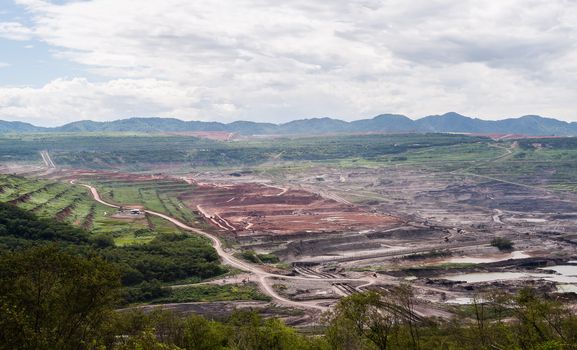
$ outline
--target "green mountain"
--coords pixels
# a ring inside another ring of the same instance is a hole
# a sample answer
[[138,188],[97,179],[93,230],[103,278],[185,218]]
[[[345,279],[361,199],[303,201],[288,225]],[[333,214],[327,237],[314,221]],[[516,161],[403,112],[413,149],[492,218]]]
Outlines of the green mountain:
[[570,123],[534,115],[529,115],[518,118],[511,118],[495,121],[491,121],[468,117],[453,112],[440,115],[430,115],[417,120],[413,120],[403,115],[393,114],[382,114],[370,119],[366,119],[349,122],[325,117],[295,120],[287,123],[279,124],[245,121],[238,121],[226,124],[218,122],[184,121],[178,119],[153,117],[147,118],[131,118],[107,122],[79,121],[52,128],[44,128],[21,122],[10,122],[0,121],[0,133],[63,132],[225,132],[238,133],[244,135],[307,135],[341,133],[423,133],[427,132],[444,133],[522,134],[540,136],[577,136],[577,122]]
[[46,131],[46,128],[38,127],[28,123],[19,122],[15,121],[9,122],[11,121],[4,121],[0,120],[0,133],[24,133],[39,132]]

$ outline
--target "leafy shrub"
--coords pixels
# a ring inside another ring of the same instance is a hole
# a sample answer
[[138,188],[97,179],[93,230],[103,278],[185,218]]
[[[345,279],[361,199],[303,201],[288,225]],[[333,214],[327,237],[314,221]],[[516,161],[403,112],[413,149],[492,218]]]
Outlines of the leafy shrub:
[[269,263],[278,263],[280,260],[276,255],[272,254],[257,254],[255,251],[251,250],[243,250],[239,255],[241,258],[248,261],[256,264]]
[[280,262],[280,260],[277,255],[271,254],[258,254],[258,258],[264,263],[268,263],[273,264]]
[[498,248],[501,251],[509,251],[513,250],[514,243],[510,240],[506,238],[498,237],[492,240],[490,244],[494,247]]

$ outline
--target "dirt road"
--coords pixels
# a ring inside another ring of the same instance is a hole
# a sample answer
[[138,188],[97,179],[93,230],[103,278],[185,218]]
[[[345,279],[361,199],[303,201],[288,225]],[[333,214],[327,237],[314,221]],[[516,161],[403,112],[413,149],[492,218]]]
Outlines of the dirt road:
[[[339,282],[365,282],[362,286],[367,286],[375,283],[377,279],[373,277],[363,277],[354,279],[350,278],[322,278],[298,276],[288,276],[275,274],[262,270],[259,266],[246,262],[235,257],[224,249],[220,240],[214,235],[202,230],[189,226],[174,218],[164,214],[149,210],[144,210],[147,214],[156,216],[162,218],[187,231],[192,232],[205,237],[211,241],[212,245],[224,263],[231,266],[244,271],[248,271],[256,275],[258,283],[262,291],[268,295],[274,300],[280,304],[286,306],[309,309],[315,309],[323,311],[327,310],[327,307],[315,304],[311,302],[301,302],[293,301],[278,295],[271,285],[266,280],[270,278],[296,280]],[[101,204],[114,208],[119,208],[119,206],[102,200],[96,188],[92,186],[84,184],[78,184],[89,189],[94,199]],[[76,182],[71,181],[72,185]]]
[[45,150],[40,152],[42,158],[44,163],[48,168],[55,169],[56,167],[49,154],[48,151]]

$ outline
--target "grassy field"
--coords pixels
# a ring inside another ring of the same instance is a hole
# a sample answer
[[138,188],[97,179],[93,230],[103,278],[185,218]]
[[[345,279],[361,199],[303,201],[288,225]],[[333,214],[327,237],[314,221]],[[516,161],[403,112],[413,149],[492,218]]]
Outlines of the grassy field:
[[160,169],[188,167],[205,167],[252,166],[272,161],[321,161],[345,159],[357,157],[369,160],[374,160],[385,155],[396,155],[413,150],[489,141],[488,139],[461,135],[435,134],[379,135],[344,135],[317,137],[258,139],[229,142],[221,142],[184,136],[162,134],[90,133],[71,133],[67,134],[41,134],[0,136],[0,160],[39,160],[38,152],[45,149],[49,150],[55,163],[61,166],[83,168],[106,169],[120,169],[130,171],[144,171],[155,168]]
[[[63,183],[40,180],[36,180],[7,175],[0,175],[0,201],[15,204],[23,209],[31,211],[42,217],[50,217],[82,227],[94,234],[102,234],[112,237],[117,245],[123,245],[149,242],[158,234],[172,233],[179,232],[178,228],[164,220],[154,217],[147,217],[143,219],[122,219],[114,218],[115,210],[94,201],[86,188]],[[187,218],[191,219],[193,214],[187,213]],[[185,213],[179,216],[184,219]],[[144,202],[147,206],[152,203]],[[164,210],[159,210],[168,213],[173,214]],[[125,193],[131,193],[127,189]]]
[[[200,225],[202,221],[197,214],[189,209],[177,198],[180,193],[194,191],[193,186],[183,181],[171,180],[162,180],[140,181],[136,182],[124,181],[94,180],[90,183],[98,188],[103,199],[109,202],[127,206],[132,205],[140,205],[146,207],[147,209],[163,213],[176,218],[186,223]],[[158,220],[153,217],[148,221],[152,221],[152,226],[157,226]],[[162,223],[158,226],[162,227]]]
[[346,168],[356,168],[360,167],[371,168],[375,168],[397,166],[416,166],[428,169],[432,171],[454,171],[472,166],[478,163],[482,163],[506,154],[504,149],[496,147],[491,144],[484,142],[467,143],[444,146],[436,146],[412,149],[396,154],[385,154],[369,159],[361,157],[352,157],[344,159],[336,160],[321,161],[316,163],[331,166],[336,166]]
[[[406,167],[417,168],[437,173],[452,173],[479,176],[560,191],[566,191],[577,192],[577,142],[572,137],[563,139],[554,139],[490,142],[465,143],[445,146],[435,146],[408,150],[398,154],[387,154],[370,159],[359,157],[354,157],[338,160],[321,161],[314,163],[332,167],[355,168]],[[275,168],[263,166],[261,171],[272,176],[293,171],[299,172],[299,164],[294,165]],[[311,167],[312,165],[303,164],[300,166]]]
[[570,138],[563,139],[523,140],[515,147],[511,156],[489,163],[482,163],[467,169],[468,173],[480,175],[532,186],[537,186],[554,190],[577,192],[577,142]]

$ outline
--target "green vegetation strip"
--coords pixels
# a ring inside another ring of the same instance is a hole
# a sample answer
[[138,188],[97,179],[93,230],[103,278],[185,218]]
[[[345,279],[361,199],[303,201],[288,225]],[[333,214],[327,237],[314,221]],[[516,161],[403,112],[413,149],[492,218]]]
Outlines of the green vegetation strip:
[[[154,218],[139,219],[127,218],[121,219],[113,217],[116,210],[95,202],[86,188],[72,185],[41,180],[37,180],[7,175],[0,175],[0,201],[7,202],[27,194],[26,199],[14,203],[19,207],[26,210],[34,210],[39,216],[47,218],[54,218],[86,229],[97,235],[106,235],[114,239],[117,245],[143,244],[151,242],[157,234],[172,234],[181,232],[178,228],[165,220]],[[152,192],[142,204],[190,223],[196,222],[197,217],[180,203],[177,198],[164,196],[162,201],[156,192]],[[138,193],[138,188],[133,186],[135,193]]]
[[168,303],[191,302],[203,302],[226,301],[246,301],[250,300],[271,301],[270,297],[262,294],[254,283],[249,283],[245,284],[227,284],[223,285],[209,284],[181,287],[176,286],[171,289],[169,296],[153,300],[152,303]]

